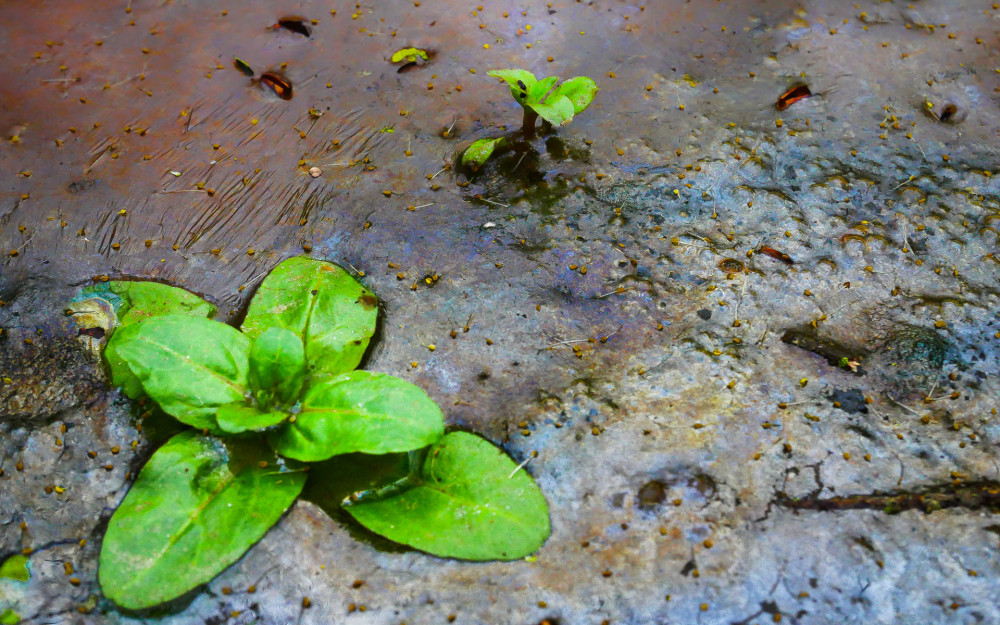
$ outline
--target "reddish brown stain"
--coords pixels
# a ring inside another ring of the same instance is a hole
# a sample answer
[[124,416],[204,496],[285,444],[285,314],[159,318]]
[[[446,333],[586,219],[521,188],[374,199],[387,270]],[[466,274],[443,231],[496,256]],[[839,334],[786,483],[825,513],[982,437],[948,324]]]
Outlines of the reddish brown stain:
[[359,297],[357,301],[363,306],[367,309],[377,308],[378,304],[378,299],[376,296],[366,293]]

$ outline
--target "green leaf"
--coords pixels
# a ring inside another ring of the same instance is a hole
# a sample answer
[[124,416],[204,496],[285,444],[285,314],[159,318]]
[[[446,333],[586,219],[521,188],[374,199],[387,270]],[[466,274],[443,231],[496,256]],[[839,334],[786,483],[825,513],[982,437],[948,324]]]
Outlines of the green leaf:
[[259,404],[265,409],[275,406],[287,405],[295,401],[303,385],[305,366],[305,357],[302,339],[292,331],[279,327],[270,327],[254,340],[250,351],[249,372],[249,383]]
[[473,168],[474,170],[478,170],[492,154],[498,145],[505,141],[504,137],[492,138],[481,139],[474,142],[464,151],[462,158],[462,164]]
[[417,57],[419,57],[426,61],[429,57],[425,50],[411,47],[402,49],[393,54],[391,58],[391,63],[408,62],[416,62]]
[[111,303],[117,316],[117,323],[119,327],[131,325],[152,317],[177,314],[189,314],[194,316],[213,317],[217,311],[216,307],[198,296],[183,289],[149,281],[110,281],[83,288],[77,300],[93,297],[99,297]]
[[269,441],[280,455],[304,461],[320,461],[339,454],[356,452],[379,454],[406,451],[423,447],[437,440],[443,434],[443,415],[436,403],[420,388],[406,381],[384,374],[365,371],[354,371],[327,380],[309,389],[301,401],[301,411],[282,428],[269,436]]
[[252,78],[254,75],[254,70],[244,61],[238,57],[234,57],[234,66],[241,72],[245,75]]
[[236,434],[253,431],[263,431],[279,424],[289,417],[289,413],[279,411],[263,412],[252,406],[241,403],[233,403],[220,406],[216,414],[216,418],[219,428],[225,433]]
[[149,319],[138,326],[138,331],[117,344],[117,353],[140,380],[143,390],[160,405],[163,410],[180,421],[198,428],[213,429],[216,425],[214,415],[220,405],[241,401],[247,390],[249,341],[245,335],[225,324],[197,317],[183,316],[168,316]]
[[578,114],[587,108],[591,103],[596,95],[598,88],[595,82],[588,77],[582,76],[578,76],[567,80],[558,86],[553,94],[555,96],[564,96],[570,100],[573,106],[574,114]]
[[271,326],[289,329],[304,340],[307,375],[334,375],[353,370],[360,362],[375,330],[378,311],[378,299],[342,268],[334,264],[305,257],[294,257],[279,264],[262,283],[250,304],[243,330],[251,339],[255,339]]
[[17,625],[20,623],[21,619],[20,615],[12,609],[5,609],[0,615],[0,625]]
[[16,554],[7,558],[0,566],[0,579],[11,579],[22,582],[27,582],[30,578],[30,572],[28,568],[28,557],[21,554]]
[[429,449],[415,486],[408,489],[390,489],[386,496],[361,497],[357,502],[345,501],[346,511],[365,527],[390,539],[438,556],[477,560],[511,560],[523,557],[538,549],[550,534],[547,502],[531,477],[499,449],[480,437],[465,432],[452,432]]
[[543,104],[535,104],[530,107],[546,121],[555,126],[561,126],[571,121],[574,115],[574,110],[572,102],[564,96],[555,94],[551,94]]
[[183,289],[149,281],[112,281],[107,283],[111,291],[122,297],[122,305],[117,309],[119,326],[127,326],[153,317],[180,314],[211,318],[216,314],[216,307],[203,299]]
[[188,430],[172,438],[153,455],[110,520],[103,542],[99,564],[99,580],[105,595],[123,608],[135,610],[148,608],[175,598],[211,579],[235,561],[266,533],[292,503],[304,485],[306,474],[294,468],[290,469],[256,441],[205,437]]
[[137,335],[141,326],[137,323],[133,325],[119,328],[114,331],[104,349],[104,357],[109,369],[113,386],[121,387],[126,396],[133,399],[137,399],[143,396],[142,383],[118,352],[119,345],[126,344]]
[[187,315],[210,318],[216,314],[216,307],[198,296],[179,288],[148,281],[111,281],[83,289],[82,295],[101,297],[112,303],[117,315],[117,326],[104,349],[105,361],[109,368],[113,386],[121,387],[128,397],[136,399],[142,396],[142,387],[138,379],[121,358],[117,351],[118,345],[135,333],[134,327],[147,319],[168,315]]
[[533,74],[525,70],[517,69],[502,69],[489,71],[487,75],[503,79],[507,83],[511,90],[511,94],[517,102],[523,105],[527,100],[529,96],[529,90],[536,84],[537,80]]
[[557,81],[558,83],[558,77],[551,76],[540,80],[528,89],[528,95],[527,104],[532,105],[542,100],[549,92]]

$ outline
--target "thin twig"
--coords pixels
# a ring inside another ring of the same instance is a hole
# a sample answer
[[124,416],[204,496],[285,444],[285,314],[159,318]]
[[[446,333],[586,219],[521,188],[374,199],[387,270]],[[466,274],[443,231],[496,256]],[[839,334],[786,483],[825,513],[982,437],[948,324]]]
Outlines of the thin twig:
[[361,272],[349,262],[345,261],[348,265],[354,272],[356,274],[360,274]]
[[530,455],[522,462],[508,475],[508,479],[512,479],[515,474],[529,463],[533,456]]
[[887,393],[884,394],[890,401],[912,413],[915,416],[921,417],[923,416],[913,409],[901,403],[895,399]]
[[906,233],[906,222],[904,219],[903,224],[903,233],[902,235],[905,247],[905,249],[909,251],[915,258],[916,256],[912,246],[908,240]]
[[623,326],[620,325],[619,328],[610,334],[601,338],[602,342],[605,341],[613,336],[617,334],[622,330]]
[[590,337],[585,339],[579,339],[560,341],[541,349],[549,349],[563,345],[567,345],[579,343],[585,343],[591,341]]
[[93,161],[88,167],[85,173],[89,173],[93,168],[95,166],[107,155],[109,150],[105,149],[96,160]]
[[34,231],[24,242],[21,246],[13,250],[19,252],[33,239],[34,235]]
[[614,291],[609,292],[604,294],[602,294],[596,297],[598,299],[602,299],[616,294],[620,294],[624,293],[628,291],[634,290],[635,287],[630,287],[626,288],[624,287],[620,287]]
[[[269,268],[245,281],[245,284],[252,284],[256,279],[261,277],[269,273],[271,269]],[[355,270],[356,273],[360,273]],[[353,270],[353,265],[352,268]]]
[[684,242],[679,240],[675,245],[682,246],[686,246],[695,248],[699,249],[710,250],[711,248],[706,246],[702,246]]
[[738,294],[737,301],[734,307],[734,320],[739,322],[739,313],[738,313],[740,304],[742,303],[745,292],[746,283],[747,279],[745,273],[742,277],[740,290]]
[[940,380],[940,375],[935,380],[931,388],[925,395],[925,401],[931,400],[931,397],[936,389],[938,384]]
[[524,152],[518,161],[515,166],[511,171],[515,171],[521,163],[527,154],[527,152]]

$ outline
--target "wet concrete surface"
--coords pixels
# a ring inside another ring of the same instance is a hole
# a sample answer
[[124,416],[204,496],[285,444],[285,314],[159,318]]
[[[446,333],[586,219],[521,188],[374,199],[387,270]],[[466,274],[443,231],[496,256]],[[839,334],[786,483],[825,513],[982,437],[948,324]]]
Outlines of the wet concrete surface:
[[[159,620],[170,623],[440,623],[688,623],[999,623],[996,503],[1000,325],[998,149],[998,10],[985,1],[895,3],[670,1],[461,5],[424,0],[380,3],[41,3],[0,6],[2,29],[0,196],[0,431],[0,556],[29,549],[33,576],[27,584],[0,581],[0,601],[33,622],[139,622],[101,599],[95,568],[103,524],[155,443],[134,421],[142,411],[109,392],[62,310],[80,287],[104,276],[163,280],[203,294],[236,320],[264,274],[281,259],[307,251],[355,270],[384,302],[383,332],[366,365],[419,383],[443,408],[449,423],[479,431],[528,465],[551,503],[553,535],[533,562],[471,564],[376,549],[304,501],[236,565]],[[517,130],[521,111],[486,70],[521,66],[541,75],[590,75],[602,88],[592,108],[527,151],[503,154],[474,178],[447,167],[472,140]],[[236,56],[256,70],[280,72],[294,87],[286,102],[233,67]],[[430,64],[399,73],[387,58],[411,44],[434,51]],[[313,20],[310,37],[271,26],[286,14]],[[799,83],[815,94],[778,112],[777,97]]]

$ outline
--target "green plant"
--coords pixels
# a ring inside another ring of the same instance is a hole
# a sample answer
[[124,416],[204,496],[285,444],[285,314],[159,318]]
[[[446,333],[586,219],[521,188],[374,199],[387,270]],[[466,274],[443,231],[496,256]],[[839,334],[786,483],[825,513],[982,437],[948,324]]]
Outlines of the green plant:
[[463,152],[462,159],[462,164],[469,167],[477,171],[493,153],[497,147],[501,145],[506,141],[504,137],[499,137],[495,138],[490,138],[480,139],[474,142]]
[[445,433],[442,411],[422,390],[409,382],[381,373],[356,370],[375,330],[379,300],[338,265],[297,256],[278,265],[262,283],[249,308],[242,330],[208,319],[215,307],[180,289],[143,282],[114,282],[87,291],[86,297],[112,297],[118,323],[104,351],[114,381],[133,397],[145,394],[165,412],[192,428],[174,435],[153,454],[109,522],[100,554],[99,579],[106,596],[125,609],[144,609],[169,601],[214,578],[261,538],[297,498],[307,482],[309,463],[337,457],[345,459],[339,475],[326,469],[321,475],[355,485],[377,456],[409,452],[406,474],[344,498],[343,508],[365,527],[392,540],[440,556],[474,560],[517,559],[538,549],[550,533],[547,503],[531,477],[496,447],[478,436],[462,432]]
[[417,48],[412,47],[402,49],[396,52],[391,56],[390,61],[392,63],[399,63],[403,62],[410,63],[415,63],[419,60],[425,62],[430,59],[427,51]]
[[11,609],[5,609],[0,615],[0,625],[18,625],[21,620],[20,615],[15,611]]
[[16,554],[7,558],[0,566],[0,579],[11,579],[23,582],[30,579],[30,572],[28,568],[28,557],[22,554]]
[[522,132],[526,139],[534,138],[534,131],[538,116],[553,126],[567,125],[578,114],[587,108],[593,100],[598,90],[596,83],[591,78],[583,76],[571,78],[556,86],[559,77],[549,77],[538,80],[531,72],[519,69],[502,69],[489,71],[488,75],[504,80],[509,87],[512,96],[524,109]]
[[[571,78],[556,86],[560,78],[552,76],[538,80],[531,72],[520,69],[500,69],[489,71],[488,75],[502,79],[509,87],[512,96],[523,109],[521,134],[525,140],[535,139],[535,126],[540,116],[546,124],[553,126],[564,126],[590,105],[599,89],[593,79],[583,76]],[[462,161],[464,165],[477,169],[487,160],[501,139],[482,139],[472,144],[463,154]]]

